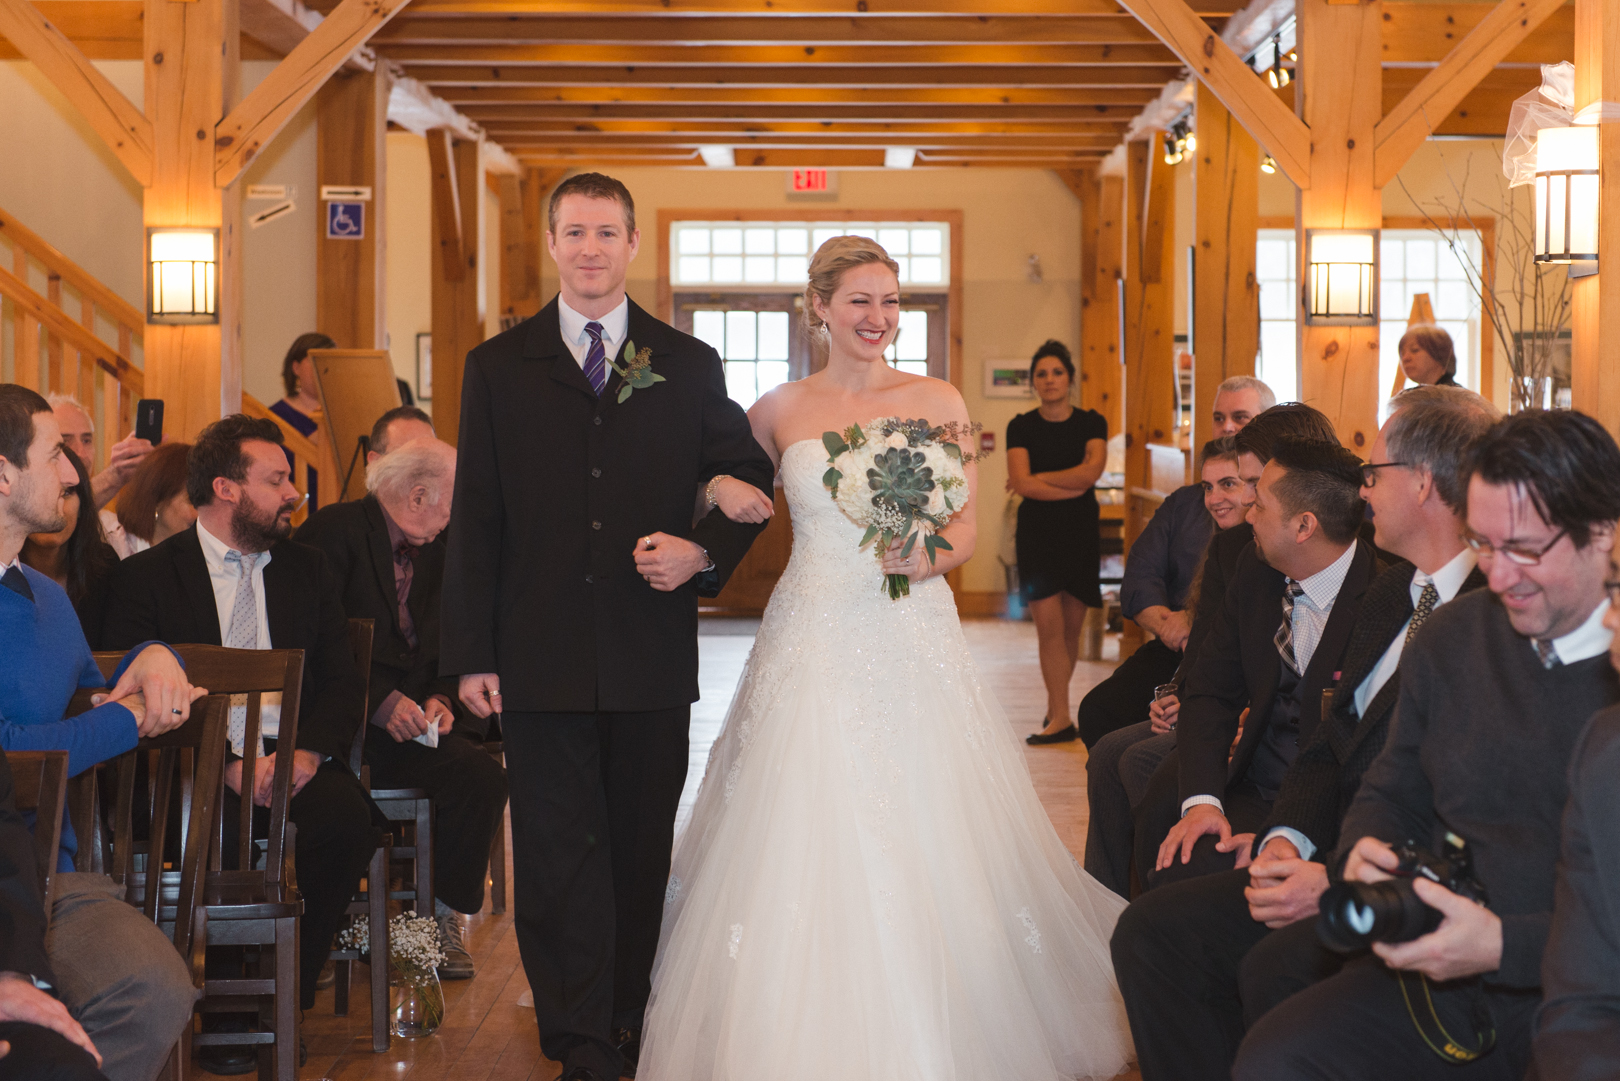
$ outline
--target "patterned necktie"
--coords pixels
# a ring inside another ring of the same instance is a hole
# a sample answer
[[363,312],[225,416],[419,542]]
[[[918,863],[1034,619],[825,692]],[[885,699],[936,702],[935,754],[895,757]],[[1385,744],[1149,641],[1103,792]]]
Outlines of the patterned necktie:
[[1283,613],[1283,618],[1274,638],[1275,644],[1285,664],[1297,674],[1300,670],[1294,653],[1292,619],[1295,602],[1303,593],[1303,586],[1289,578],[1281,601]]
[[1557,653],[1552,639],[1532,639],[1534,648],[1544,668],[1551,669],[1563,663]]
[[[226,553],[225,566],[237,568],[238,582],[230,622],[224,642],[225,647],[239,649],[258,649],[258,614],[257,601],[253,588],[253,574],[261,553],[244,554],[233,550]],[[228,726],[228,736],[233,752],[242,756],[245,739],[245,724],[247,708],[247,695],[232,695]],[[261,738],[258,754],[262,755],[263,749]]]
[[607,370],[605,349],[602,342],[603,327],[600,323],[593,321],[586,324],[585,331],[592,340],[584,363],[584,372],[599,396],[605,384]]
[[1418,629],[1433,611],[1439,602],[1438,594],[1435,585],[1431,581],[1424,586],[1410,621],[1403,643],[1403,648],[1410,643]]
[[401,542],[394,554],[396,571],[395,576],[398,618],[401,631],[408,645],[414,650],[419,647],[413,619],[408,606],[408,602],[414,575],[414,561],[418,548],[406,542]]
[[30,585],[18,566],[10,566],[0,578],[0,585],[10,589],[14,592],[32,602],[35,598]]

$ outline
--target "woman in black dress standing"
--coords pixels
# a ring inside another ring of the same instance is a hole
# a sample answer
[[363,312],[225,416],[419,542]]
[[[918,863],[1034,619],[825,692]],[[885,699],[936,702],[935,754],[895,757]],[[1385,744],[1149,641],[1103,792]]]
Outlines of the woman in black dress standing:
[[1031,745],[1075,740],[1078,731],[1070,712],[1068,690],[1087,606],[1101,606],[1099,575],[1099,510],[1093,487],[1107,464],[1107,420],[1096,411],[1076,409],[1070,402],[1075,370],[1067,347],[1053,339],[1037,349],[1031,367],[1031,381],[1041,405],[1011,420],[1007,433],[1008,488],[1024,498],[1018,510],[1016,545],[1020,583],[1037,628],[1040,663],[1049,701],[1042,731],[1026,738]]

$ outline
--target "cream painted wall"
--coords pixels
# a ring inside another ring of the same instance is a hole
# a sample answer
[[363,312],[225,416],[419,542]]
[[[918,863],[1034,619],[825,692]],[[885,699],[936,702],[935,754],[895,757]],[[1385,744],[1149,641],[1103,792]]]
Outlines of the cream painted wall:
[[[389,200],[386,229],[387,328],[389,347],[396,374],[417,388],[416,334],[431,332],[431,296],[428,261],[432,256],[430,170],[426,139],[406,132],[390,132],[387,136],[387,164],[386,183]],[[432,412],[432,401],[418,401],[425,410]]]

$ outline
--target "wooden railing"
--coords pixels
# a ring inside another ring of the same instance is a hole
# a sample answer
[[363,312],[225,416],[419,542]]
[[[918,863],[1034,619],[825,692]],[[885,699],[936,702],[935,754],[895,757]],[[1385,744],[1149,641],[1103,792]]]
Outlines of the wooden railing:
[[[3,374],[5,379],[47,393],[73,394],[89,410],[97,431],[96,470],[105,466],[109,448],[133,428],[135,403],[143,394],[143,375],[133,358],[135,344],[143,339],[144,317],[141,312],[9,214],[0,209],[0,244],[10,245],[10,271],[0,267],[0,296],[6,300],[0,320],[11,322],[14,350]],[[32,286],[42,270],[46,288],[43,295]],[[97,333],[100,326],[109,327],[116,346]],[[63,287],[75,294],[76,310],[69,308]]]

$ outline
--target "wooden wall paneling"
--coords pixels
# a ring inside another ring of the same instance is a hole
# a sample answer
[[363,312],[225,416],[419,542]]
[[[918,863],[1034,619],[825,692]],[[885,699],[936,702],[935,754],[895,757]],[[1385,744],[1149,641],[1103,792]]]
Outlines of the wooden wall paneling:
[[1259,341],[1259,303],[1255,264],[1258,224],[1259,146],[1205,84],[1198,84],[1196,102],[1197,149],[1194,155],[1195,219],[1194,323],[1190,342],[1194,358],[1194,400],[1191,444],[1194,454],[1211,436],[1210,421],[1217,386],[1227,377],[1254,374]]
[[[1126,213],[1122,238],[1124,295],[1123,329],[1124,367],[1124,429],[1126,433],[1126,487],[1151,487],[1147,445],[1174,439],[1172,281],[1168,272],[1149,278],[1154,267],[1169,269],[1174,232],[1162,222],[1173,210],[1173,179],[1158,150],[1159,136],[1155,132],[1149,140],[1129,143],[1125,183]],[[1149,240],[1157,246],[1156,253],[1146,250]],[[1134,537],[1126,537],[1127,548]]]
[[1122,184],[1119,177],[1100,177],[1088,173],[1081,210],[1082,229],[1081,335],[1079,356],[1080,396],[1081,406],[1103,414],[1111,436],[1121,431],[1120,352],[1118,345],[1118,283],[1120,260],[1120,229]]
[[498,178],[502,219],[501,310],[503,321],[520,321],[531,317],[543,307],[542,268],[547,199],[550,191],[561,179],[563,170],[530,168],[520,177],[503,175]]
[[458,442],[463,369],[467,352],[484,340],[483,313],[478,309],[479,239],[483,236],[484,206],[480,140],[455,140],[441,129],[429,133],[430,160],[433,171],[432,232],[442,257],[432,262],[432,335],[434,366],[434,422],[440,438],[453,445]]
[[365,206],[364,235],[357,239],[329,239],[326,234],[326,204],[321,202],[316,218],[316,326],[344,349],[384,349],[386,324],[386,128],[390,78],[383,64],[373,71],[340,72],[332,76],[317,95],[317,185],[368,186],[373,196]]
[[[1572,348],[1572,396],[1574,408],[1595,417],[1613,434],[1620,438],[1620,367],[1612,358],[1620,339],[1620,167],[1620,124],[1599,124],[1601,173],[1598,250],[1600,257],[1600,273],[1573,281]],[[1577,109],[1598,101],[1620,101],[1620,0],[1576,0],[1575,104]]]
[[[1306,230],[1310,228],[1381,228],[1381,192],[1375,185],[1374,132],[1381,115],[1381,6],[1376,0],[1353,5],[1337,4],[1324,0],[1298,0],[1299,35],[1298,97],[1311,132],[1310,186],[1296,195],[1297,281],[1305,284]],[[1344,445],[1364,456],[1376,435],[1378,398],[1378,327],[1306,326],[1301,302],[1299,325],[1300,398],[1328,415]]]
[[[20,308],[13,306],[15,330],[14,334],[13,379],[18,384],[31,389],[40,390],[48,386],[42,378],[40,362],[41,326],[37,319],[24,313]],[[13,244],[13,272],[17,278],[26,283],[28,279],[28,254],[20,245]]]

